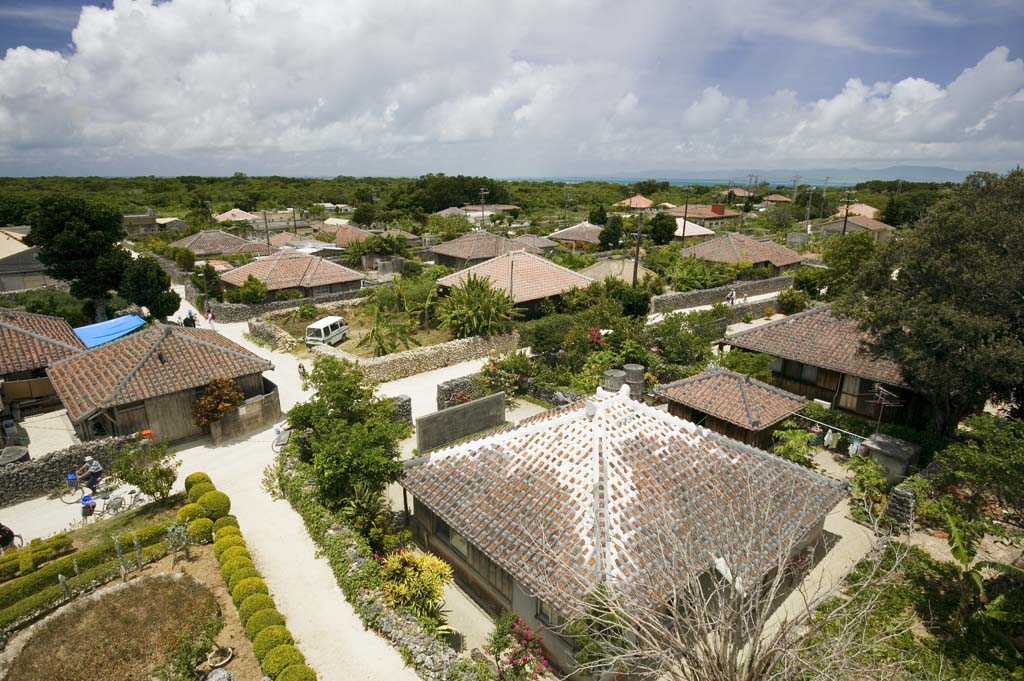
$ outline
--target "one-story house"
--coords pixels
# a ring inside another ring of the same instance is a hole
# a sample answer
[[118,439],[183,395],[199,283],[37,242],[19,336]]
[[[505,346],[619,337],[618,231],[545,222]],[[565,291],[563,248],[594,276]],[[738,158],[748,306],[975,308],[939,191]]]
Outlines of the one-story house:
[[654,206],[654,202],[651,199],[639,194],[617,202],[613,204],[613,207],[624,208],[631,210],[649,210]]
[[156,223],[160,231],[179,231],[184,229],[188,226],[185,221],[179,218],[173,217],[164,217],[160,218],[156,218]]
[[786,204],[791,203],[791,199],[785,196],[778,194],[771,194],[763,198],[763,203],[767,206],[779,204]]
[[322,258],[295,252],[285,252],[266,257],[236,268],[222,275],[221,281],[229,287],[239,288],[244,285],[249,276],[253,276],[267,286],[269,295],[272,299],[280,292],[287,290],[299,290],[306,298],[341,292],[359,290],[365,277],[362,273]]
[[27,247],[0,259],[0,291],[12,291],[39,288],[45,286],[53,286],[61,282],[51,277],[47,273],[45,265],[39,260],[38,248],[34,247],[30,248]]
[[755,267],[768,269],[774,275],[800,267],[803,259],[799,253],[783,246],[770,241],[759,241],[737,233],[723,233],[717,237],[682,250],[681,254],[685,257],[695,257],[711,262],[726,264],[751,263]]
[[0,381],[2,402],[5,408],[16,402],[38,401],[40,405],[55,394],[48,375],[48,368],[55,363],[84,352],[86,347],[68,323],[62,318],[0,308]]
[[[632,285],[633,278],[634,260],[630,258],[620,258],[599,259],[596,263],[578,271],[579,273],[596,281],[602,281],[607,278],[615,278]],[[637,272],[638,281],[642,282],[646,277],[656,277],[656,273],[640,265]]]
[[238,221],[253,222],[259,220],[260,216],[248,212],[237,208],[233,208],[225,212],[214,216],[213,219],[215,222]]
[[584,248],[596,246],[600,244],[600,234],[603,228],[588,221],[584,221],[561,230],[556,231],[548,235],[548,239],[573,248]]
[[501,290],[510,296],[517,307],[525,308],[527,318],[537,312],[541,301],[556,299],[573,288],[585,288],[595,281],[589,277],[556,264],[538,255],[519,250],[510,252],[438,279],[436,284],[443,289],[451,289],[459,286],[472,275],[488,280],[493,288]]
[[[774,384],[786,390],[809,398],[828,402],[831,406],[873,419],[915,425],[925,424],[929,414],[928,402],[909,388],[904,382],[900,368],[892,361],[872,356],[861,346],[869,337],[859,329],[856,321],[838,317],[832,314],[830,305],[824,305],[723,338],[720,344],[754,352],[762,352],[775,358],[771,366]],[[899,406],[883,404],[877,391],[878,386],[895,396]]]
[[727,208],[722,204],[690,204],[665,211],[665,213],[673,217],[684,218],[690,222],[709,228],[731,223],[741,218],[741,213]]
[[156,440],[176,441],[202,434],[208,430],[193,423],[193,406],[205,387],[214,379],[235,379],[247,400],[245,409],[266,410],[268,418],[281,413],[276,387],[261,374],[274,368],[272,364],[212,330],[158,324],[151,327],[56,363],[49,370],[51,381],[81,440],[151,430]]
[[812,226],[812,230],[822,238],[844,234],[850,234],[866,232],[871,233],[875,242],[881,242],[888,241],[896,231],[894,227],[876,219],[852,214],[845,221],[844,229],[844,217],[835,218],[827,222]]
[[467,218],[467,213],[465,209],[453,206],[437,211],[433,214],[439,217]]
[[523,234],[513,238],[513,241],[518,242],[528,249],[534,249],[534,252],[538,252],[542,254],[546,254],[558,247],[558,243],[544,236],[533,234]]
[[745,199],[754,195],[754,193],[746,189],[737,187],[732,187],[719,191],[720,195],[725,196],[732,194],[733,198]]
[[190,250],[198,259],[216,255],[248,253],[254,255],[267,255],[272,251],[272,247],[267,245],[266,241],[250,241],[221,230],[203,230],[173,242],[168,246]]
[[348,224],[336,225],[325,224],[321,231],[329,232],[333,232],[335,236],[334,244],[342,249],[347,248],[350,244],[368,239],[372,234],[353,223]]
[[715,368],[697,375],[658,387],[655,392],[668,401],[669,413],[739,441],[766,450],[773,444],[772,433],[777,425],[805,406],[805,398],[741,374],[722,368]]
[[673,241],[685,244],[701,243],[715,237],[716,233],[710,229],[680,217],[675,218],[677,227],[673,235]]
[[[692,576],[728,575],[756,581],[770,574],[779,557],[795,555],[819,543],[826,514],[845,496],[843,484],[629,398],[628,387],[615,394],[601,390],[590,399],[539,414],[500,431],[405,462],[402,484],[415,540],[451,564],[457,579],[489,612],[514,611],[532,627],[545,625],[544,650],[557,667],[572,670],[572,643],[558,634],[558,627],[579,613],[588,595],[601,586],[661,607],[668,603],[673,586]],[[769,498],[774,519],[751,522]]]
[[478,230],[470,232],[450,241],[444,242],[430,248],[438,264],[453,268],[462,268],[471,266],[513,251],[521,250],[534,251],[531,247],[504,237]]
[[845,214],[856,215],[869,218],[877,219],[881,210],[865,203],[851,203],[849,206],[841,205],[833,217],[841,217]]

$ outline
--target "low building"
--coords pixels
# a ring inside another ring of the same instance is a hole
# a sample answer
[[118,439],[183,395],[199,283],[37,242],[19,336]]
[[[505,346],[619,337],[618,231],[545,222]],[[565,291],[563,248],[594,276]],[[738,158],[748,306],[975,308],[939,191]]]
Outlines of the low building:
[[695,257],[711,262],[730,264],[751,263],[754,267],[767,269],[774,275],[800,267],[803,257],[795,251],[770,241],[758,241],[746,236],[735,233],[725,233],[714,238],[681,251],[683,257]]
[[716,237],[716,232],[703,226],[680,217],[676,217],[676,221],[677,227],[673,235],[673,241],[685,244],[693,244],[700,243]]
[[492,287],[508,294],[517,306],[525,309],[525,316],[530,317],[539,311],[539,303],[544,300],[555,300],[573,288],[584,288],[593,283],[593,279],[537,255],[520,250],[507,253],[438,279],[437,284],[444,289],[456,288],[471,276],[487,279]]
[[665,211],[665,213],[673,217],[684,218],[688,221],[709,228],[729,224],[741,218],[741,213],[728,209],[722,204],[690,204]]
[[235,379],[246,398],[245,409],[267,410],[268,416],[281,413],[276,387],[261,374],[272,369],[273,365],[213,330],[157,325],[59,362],[49,369],[53,385],[79,437],[84,440],[151,430],[155,440],[172,442],[204,434],[210,428],[195,425],[192,408],[207,384],[216,379]]
[[654,202],[650,199],[644,196],[638,194],[613,204],[613,207],[622,208],[634,211],[646,211],[653,208]]
[[669,413],[680,418],[744,443],[767,450],[773,444],[772,433],[777,425],[805,406],[805,398],[741,374],[721,368],[716,368],[697,375],[658,387],[655,392],[668,401]]
[[[615,278],[632,285],[633,278],[634,262],[632,258],[620,258],[600,259],[594,264],[580,270],[579,273],[596,281],[602,281],[607,278]],[[645,278],[658,276],[652,271],[640,265],[637,271],[638,281],[642,282]]]
[[155,218],[159,231],[163,232],[170,231],[172,232],[179,231],[186,229],[187,225],[185,221],[175,217]]
[[160,231],[157,219],[152,209],[147,209],[144,213],[132,214],[124,214],[122,224],[126,235],[130,237],[156,233]]
[[39,259],[38,248],[34,247],[26,248],[0,259],[0,291],[13,291],[59,285],[61,281],[49,276],[45,266]]
[[247,253],[256,256],[267,255],[272,252],[272,248],[264,241],[250,241],[221,230],[204,230],[173,242],[168,246],[190,250],[198,258],[206,258],[211,256]]
[[347,204],[336,204],[328,202],[313,203],[312,205],[322,207],[326,213],[343,214],[351,214],[356,209],[352,206]]
[[238,288],[244,285],[249,276],[253,276],[267,287],[270,299],[275,298],[283,292],[293,290],[301,292],[304,297],[314,297],[334,293],[359,290],[365,277],[362,273],[325,259],[295,252],[287,252],[273,255],[238,267],[222,275],[221,280],[227,287]]
[[29,246],[23,243],[24,237],[15,233],[9,233],[0,229],[0,259],[16,254],[29,249]]
[[53,400],[55,393],[48,377],[48,368],[55,363],[84,352],[86,348],[69,324],[62,318],[0,308],[0,404],[0,413],[14,404],[46,403]]
[[[927,420],[930,408],[925,399],[911,390],[904,382],[900,369],[894,362],[872,356],[861,347],[869,337],[858,328],[856,321],[833,316],[830,305],[824,305],[726,337],[719,343],[749,351],[765,353],[775,358],[772,366],[773,384],[788,391],[813,399],[825,401],[834,407],[876,420],[922,426]],[[884,398],[878,387],[894,397]]]
[[325,225],[322,231],[329,232],[333,232],[335,236],[334,243],[337,247],[344,249],[349,247],[353,243],[366,240],[373,234],[354,223],[350,224],[332,225]]
[[584,221],[566,228],[549,234],[548,238],[561,244],[573,248],[586,248],[600,245],[600,234],[603,227]]
[[771,194],[763,198],[763,204],[766,206],[781,204],[786,204],[791,203],[791,199],[785,196],[778,194]]
[[482,211],[489,213],[507,213],[520,211],[522,207],[512,204],[506,204],[497,203],[493,204],[467,204],[462,207],[465,212],[470,215],[474,213],[478,214]]
[[[523,244],[501,236],[478,230],[470,232],[450,241],[444,242],[433,247],[429,250],[435,257],[438,264],[457,269],[472,266],[510,252],[525,249]],[[532,252],[532,248],[526,245],[525,250]]]
[[467,218],[467,212],[465,209],[458,207],[449,207],[432,214],[441,217]]
[[619,394],[600,390],[593,398],[537,415],[498,432],[406,461],[402,479],[415,540],[453,565],[457,580],[491,612],[514,611],[532,627],[545,625],[544,650],[557,667],[572,670],[572,642],[558,633],[558,627],[579,613],[587,598],[600,584],[660,608],[669,602],[673,586],[695,576],[729,575],[751,584],[769,575],[780,557],[797,555],[820,542],[825,517],[845,495],[844,484],[631,399],[626,386]]
[[719,194],[723,196],[728,196],[731,194],[734,198],[741,199],[745,199],[754,196],[754,193],[746,189],[737,187],[732,187],[720,191]]
[[374,232],[381,236],[388,237],[395,237],[403,239],[407,242],[410,247],[415,248],[419,247],[422,243],[421,237],[405,230],[393,228]]
[[238,221],[247,222],[254,222],[260,219],[260,216],[248,212],[237,208],[233,208],[229,210],[213,217],[214,222]]
[[811,229],[822,238],[839,235],[848,234],[867,232],[871,233],[875,242],[881,242],[888,241],[896,231],[894,227],[878,220],[868,217],[851,214],[848,218],[842,217],[835,218],[827,222],[812,226]]
[[533,234],[523,234],[511,239],[514,241],[521,244],[528,249],[534,249],[535,252],[546,254],[558,247],[558,243],[544,236]]
[[873,219],[877,219],[881,210],[865,203],[851,203],[849,206],[841,205],[833,217],[840,218],[847,214],[860,216]]

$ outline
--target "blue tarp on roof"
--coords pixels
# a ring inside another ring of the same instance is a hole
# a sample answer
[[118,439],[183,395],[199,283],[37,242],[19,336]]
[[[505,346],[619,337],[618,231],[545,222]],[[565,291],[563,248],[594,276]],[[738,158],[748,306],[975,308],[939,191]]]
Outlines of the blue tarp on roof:
[[87,348],[92,348],[117,339],[124,336],[145,325],[145,320],[137,315],[126,315],[106,321],[73,329],[75,333]]

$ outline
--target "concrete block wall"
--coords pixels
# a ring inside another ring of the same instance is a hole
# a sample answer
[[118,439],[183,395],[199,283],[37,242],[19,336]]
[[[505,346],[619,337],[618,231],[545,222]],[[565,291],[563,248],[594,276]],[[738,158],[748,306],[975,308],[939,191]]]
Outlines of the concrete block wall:
[[416,420],[417,447],[421,453],[429,451],[476,433],[503,425],[505,421],[505,394],[500,392],[495,394],[480,398],[439,411]]
[[747,281],[738,281],[719,287],[686,292],[671,292],[652,297],[651,308],[652,312],[662,312],[718,303],[724,303],[730,290],[735,290],[737,297],[741,299],[745,295],[751,296],[765,294],[783,290],[792,286],[794,277],[790,275],[784,275],[767,279]]

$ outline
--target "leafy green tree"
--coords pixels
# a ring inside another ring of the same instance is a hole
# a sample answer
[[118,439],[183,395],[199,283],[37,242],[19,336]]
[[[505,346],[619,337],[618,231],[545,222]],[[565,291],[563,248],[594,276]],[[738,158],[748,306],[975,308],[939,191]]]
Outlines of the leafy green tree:
[[268,289],[266,285],[254,276],[250,274],[246,280],[236,293],[239,302],[249,304],[259,304],[266,301],[268,294]]
[[770,368],[773,358],[768,354],[749,352],[738,348],[734,348],[728,352],[717,355],[719,364],[728,370],[747,375],[767,383],[772,381],[772,373]]
[[924,216],[928,210],[940,197],[941,193],[936,190],[921,190],[915,191],[911,190],[897,194],[892,194],[878,216],[881,221],[894,226],[911,226]]
[[195,270],[190,277],[190,282],[193,287],[209,299],[223,301],[223,284],[218,273],[212,265],[206,264],[204,266]]
[[175,458],[176,452],[169,449],[167,443],[152,443],[147,440],[141,439],[122,447],[114,459],[112,466],[112,473],[121,480],[138,488],[143,494],[160,499],[165,499],[170,493],[176,480],[180,460]]
[[615,215],[609,218],[599,234],[600,250],[613,250],[620,247],[623,235],[623,226],[622,217]]
[[844,301],[843,309],[856,318],[872,336],[871,351],[900,365],[905,381],[929,400],[933,408],[933,427],[940,433],[952,435],[963,416],[990,399],[1007,400],[1024,380],[1024,297],[1019,289],[1024,278],[1024,170],[1016,169],[1004,176],[986,173],[973,174],[958,188],[935,205],[913,230],[906,230],[885,245],[879,254],[865,265],[855,285]]
[[780,312],[784,314],[794,314],[803,311],[809,303],[810,297],[807,293],[794,287],[791,287],[780,292],[777,299]]
[[811,469],[815,468],[812,458],[813,450],[811,444],[815,438],[814,434],[806,430],[798,428],[791,419],[782,424],[781,428],[772,433],[774,443],[772,451],[777,455],[801,466]]
[[608,219],[607,212],[603,205],[596,205],[589,212],[588,220],[591,224],[603,226],[607,223]]
[[876,253],[877,247],[872,234],[868,232],[860,232],[844,236],[838,235],[826,239],[822,246],[822,258],[828,269],[825,278],[828,298],[833,300],[845,294],[854,292],[857,279],[866,265]]
[[671,242],[677,226],[674,218],[666,213],[659,213],[650,221],[650,235],[655,244],[660,245],[664,245]]
[[790,204],[775,204],[765,210],[762,216],[768,229],[774,232],[785,232],[790,230],[801,217],[797,208]]
[[18,296],[17,303],[29,312],[59,317],[65,319],[73,328],[89,324],[91,320],[92,304],[83,302],[65,291],[55,290],[39,290],[37,291],[26,291]]
[[119,289],[119,294],[132,303],[145,307],[154,319],[164,319],[175,312],[180,304],[180,296],[170,289],[171,285],[170,277],[160,266],[155,258],[142,256],[130,261],[125,268]]
[[441,301],[439,313],[440,326],[459,338],[474,336],[488,337],[509,331],[512,321],[518,315],[511,297],[504,291],[491,286],[489,280],[470,274],[460,285],[452,289],[449,296]]
[[106,320],[106,308],[110,292],[118,287],[124,270],[130,259],[129,254],[118,244],[124,236],[121,214],[117,210],[101,203],[76,196],[53,195],[43,198],[29,217],[33,228],[25,240],[26,245],[37,247],[40,260],[51,276],[70,282],[71,293],[76,297],[93,300],[95,321]]
[[662,352],[665,360],[673,364],[703,367],[712,357],[712,342],[722,335],[719,323],[720,310],[713,309],[686,313],[677,312],[666,314],[664,318],[653,327],[653,339]]
[[377,211],[373,204],[365,203],[356,207],[352,215],[352,220],[357,223],[369,227],[376,221],[377,215]]
[[197,426],[204,427],[223,418],[230,408],[241,403],[244,399],[244,394],[238,382],[232,378],[214,379],[203,388],[203,394],[193,403],[193,421]]

